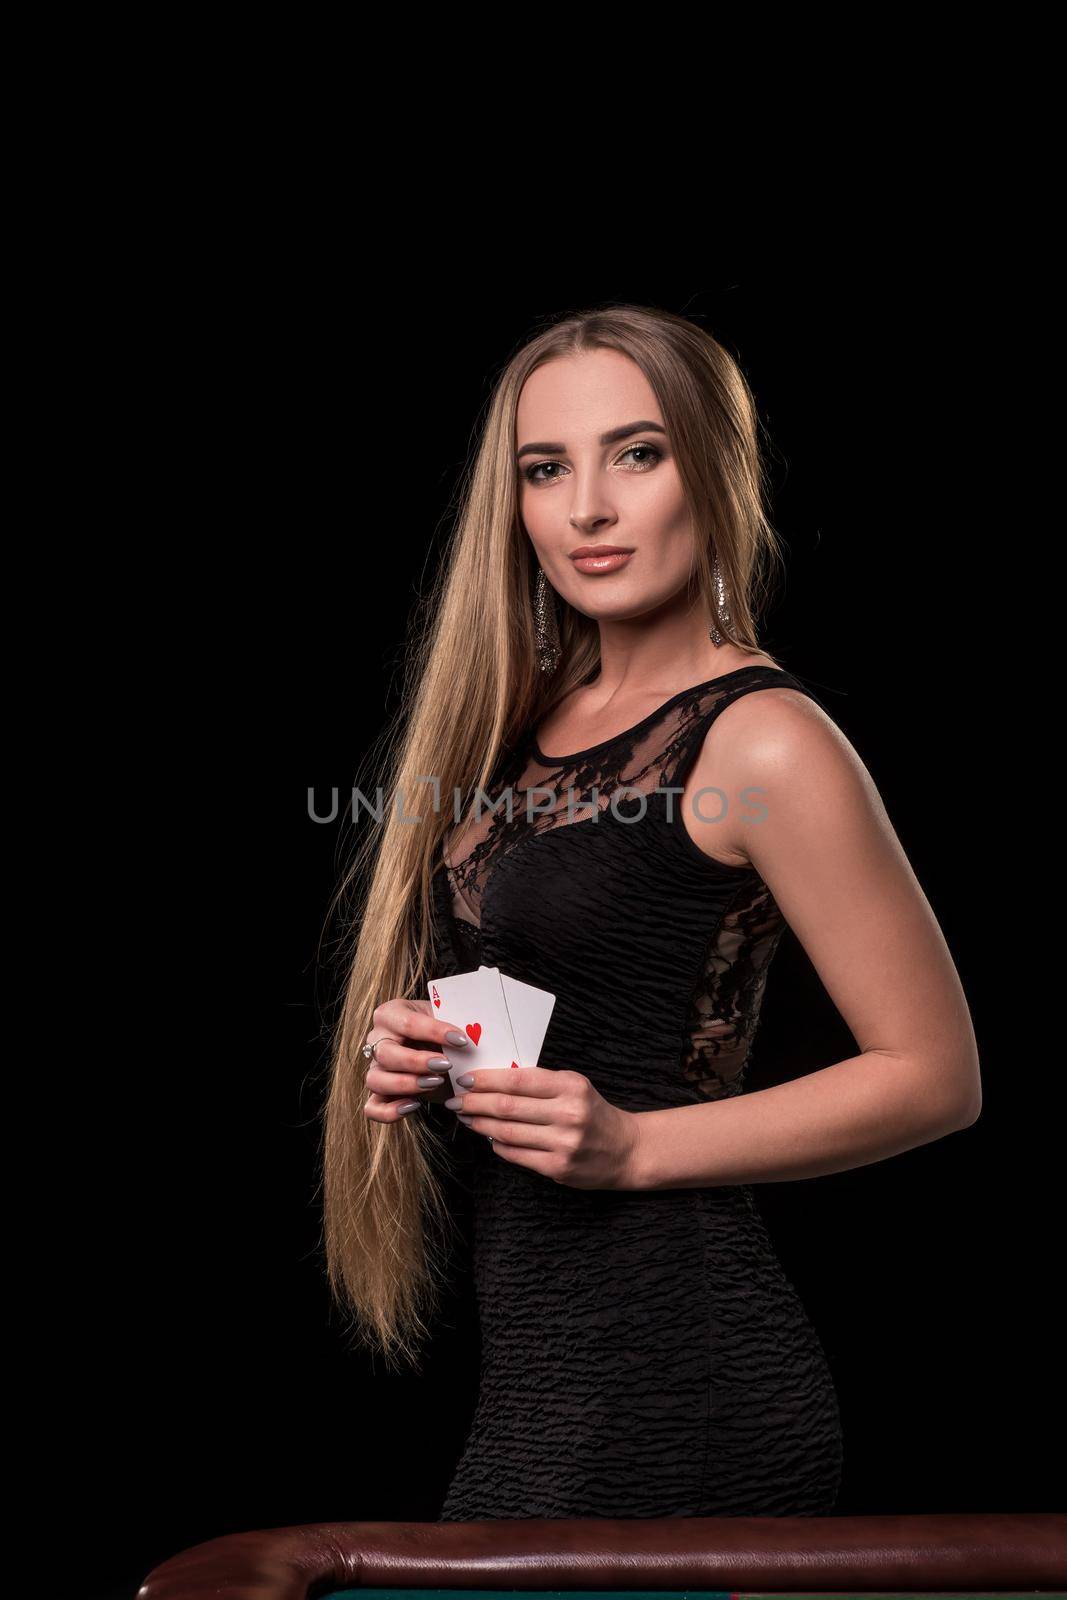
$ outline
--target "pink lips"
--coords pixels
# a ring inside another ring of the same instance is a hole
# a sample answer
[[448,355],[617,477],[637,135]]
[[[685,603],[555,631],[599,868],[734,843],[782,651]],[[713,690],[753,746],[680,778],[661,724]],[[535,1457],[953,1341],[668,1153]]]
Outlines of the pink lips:
[[626,564],[633,555],[633,551],[610,546],[600,547],[585,546],[571,556],[573,564],[577,570],[592,575],[617,571]]

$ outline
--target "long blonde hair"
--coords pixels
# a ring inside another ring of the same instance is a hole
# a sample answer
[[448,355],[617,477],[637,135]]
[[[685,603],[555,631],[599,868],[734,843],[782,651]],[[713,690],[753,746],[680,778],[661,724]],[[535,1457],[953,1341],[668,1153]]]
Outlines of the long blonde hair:
[[[597,623],[558,599],[561,663],[551,676],[538,671],[533,593],[538,563],[520,517],[515,428],[518,399],[528,375],[549,360],[603,347],[620,351],[641,367],[659,404],[694,521],[697,584],[711,625],[739,648],[757,652],[756,621],[770,593],[770,567],[783,556],[764,509],[765,481],[759,421],[750,388],[733,357],[707,332],[678,315],[656,308],[609,304],[567,315],[538,331],[509,359],[493,389],[479,441],[466,468],[455,528],[435,581],[414,616],[400,709],[361,764],[356,787],[371,800],[381,784],[383,822],[367,828],[331,907],[343,909],[340,948],[347,977],[330,1038],[330,1083],[324,1113],[322,1156],[325,1252],[330,1290],[360,1336],[394,1368],[401,1357],[418,1368],[418,1342],[429,1332],[446,1272],[441,1236],[452,1228],[438,1171],[444,1154],[438,1131],[419,1115],[383,1125],[364,1116],[366,1063],[360,1053],[378,1003],[389,997],[423,998],[431,957],[431,878],[443,841],[455,823],[449,798],[459,793],[461,817],[491,777],[502,750],[599,668]],[[729,622],[717,614],[711,576],[716,556],[725,585]],[[439,779],[439,804],[426,778]]]

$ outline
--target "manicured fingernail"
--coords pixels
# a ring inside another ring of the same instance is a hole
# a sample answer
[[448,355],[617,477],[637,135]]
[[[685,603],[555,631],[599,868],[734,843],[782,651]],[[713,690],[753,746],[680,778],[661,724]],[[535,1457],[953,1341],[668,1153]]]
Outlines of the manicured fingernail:
[[418,1101],[402,1103],[396,1108],[398,1115],[405,1115],[420,1108],[423,1103]]
[[455,1030],[449,1030],[446,1034],[446,1041],[452,1045],[457,1047],[466,1046],[470,1043],[467,1036]]
[[447,1058],[441,1057],[435,1057],[430,1059],[427,1063],[428,1068],[438,1071],[446,1071],[450,1068],[450,1063]]
[[457,1096],[449,1099],[444,1102],[446,1108],[451,1109],[457,1112],[461,1109],[465,1102],[465,1098],[461,1096]]
[[417,1078],[417,1083],[419,1087],[435,1087],[441,1085],[444,1081],[443,1076],[421,1076]]
[[474,1078],[472,1074],[468,1073],[458,1077],[455,1081],[460,1086],[469,1089],[474,1087]]
[[470,1116],[465,1115],[461,1113],[457,1113],[458,1120],[468,1125],[472,1125],[474,1119]]

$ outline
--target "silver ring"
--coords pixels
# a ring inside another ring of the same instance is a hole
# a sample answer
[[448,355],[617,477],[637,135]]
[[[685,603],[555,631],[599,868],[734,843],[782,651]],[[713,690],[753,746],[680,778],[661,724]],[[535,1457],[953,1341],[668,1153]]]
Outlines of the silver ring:
[[365,1044],[361,1047],[363,1056],[365,1060],[373,1060],[376,1064],[381,1065],[375,1053],[377,1046],[387,1036],[383,1036],[369,1044]]

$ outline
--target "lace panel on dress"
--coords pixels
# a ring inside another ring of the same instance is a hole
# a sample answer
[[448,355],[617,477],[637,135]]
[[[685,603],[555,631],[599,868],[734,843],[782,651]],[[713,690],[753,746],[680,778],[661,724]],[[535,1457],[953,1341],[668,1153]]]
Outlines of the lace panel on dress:
[[787,924],[767,885],[755,874],[741,886],[720,922],[711,940],[701,980],[690,1000],[681,1070],[683,1078],[706,1099],[722,1098],[742,1093],[744,1072],[758,1024],[769,965]]
[[[637,727],[563,761],[547,762],[536,756],[534,734],[528,735],[481,805],[481,815],[470,815],[447,841],[443,854],[449,873],[455,916],[477,926],[484,887],[497,861],[532,830],[536,832],[587,820],[595,809],[606,810],[620,790],[627,793],[614,802],[618,816],[641,809],[636,795],[648,795],[675,779],[669,776],[702,735],[710,709],[717,708],[729,691],[703,687],[651,714]],[[506,802],[509,789],[511,793],[510,821]]]

